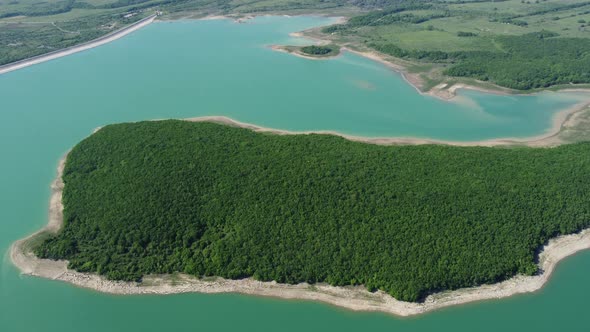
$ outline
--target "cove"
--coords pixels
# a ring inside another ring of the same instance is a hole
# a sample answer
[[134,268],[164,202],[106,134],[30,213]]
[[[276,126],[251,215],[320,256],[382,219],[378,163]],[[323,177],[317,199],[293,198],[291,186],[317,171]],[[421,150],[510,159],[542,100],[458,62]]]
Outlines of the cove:
[[530,96],[498,96],[462,90],[463,102],[450,103],[417,94],[415,90],[390,70],[369,60],[350,54],[328,61],[310,61],[267,49],[270,44],[303,42],[289,37],[288,33],[326,23],[328,19],[313,17],[261,17],[243,26],[227,21],[189,21],[154,24],[122,39],[95,49],[0,76],[0,156],[0,253],[3,259],[0,269],[0,329],[8,331],[90,331],[235,330],[286,331],[365,330],[462,331],[583,330],[587,323],[587,295],[590,291],[586,276],[590,273],[590,252],[585,252],[565,260],[542,292],[446,309],[423,316],[407,319],[372,313],[356,313],[317,303],[277,300],[230,294],[224,295],[187,294],[168,296],[111,296],[44,279],[20,276],[6,256],[10,243],[34,231],[46,223],[49,189],[59,157],[95,128],[109,123],[160,118],[184,118],[205,115],[222,115],[263,126],[292,130],[333,130],[361,136],[410,136],[457,140],[476,140],[501,137],[525,137],[541,134],[549,127],[555,111],[578,104],[584,95],[547,93]]
[[[380,137],[411,137],[461,141],[473,141],[498,138],[524,138],[543,134],[551,127],[554,113],[573,106],[583,100],[590,101],[590,94],[549,92],[528,96],[492,95],[474,91],[460,91],[458,99],[448,102],[422,95],[389,68],[354,54],[346,53],[335,59],[324,61],[310,61],[270,50],[272,44],[306,43],[302,39],[289,37],[289,32],[302,30],[331,20],[309,17],[260,17],[245,24],[237,24],[228,20],[163,22],[153,24],[120,40],[89,51],[3,75],[0,79],[3,108],[15,110],[42,108],[56,117],[58,112],[97,117],[95,124],[162,118],[179,118],[209,115],[224,115],[239,121],[272,128],[300,131],[307,130],[330,130],[359,136]],[[69,119],[78,123],[73,114]]]

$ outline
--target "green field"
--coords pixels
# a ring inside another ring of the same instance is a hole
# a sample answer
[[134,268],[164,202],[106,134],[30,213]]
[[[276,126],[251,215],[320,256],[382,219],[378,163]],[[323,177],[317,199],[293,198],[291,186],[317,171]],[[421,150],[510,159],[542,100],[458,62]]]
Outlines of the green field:
[[590,83],[590,29],[586,26],[590,18],[590,1],[539,1],[532,3],[513,0],[499,2],[493,1],[466,2],[446,1],[398,1],[382,10],[351,18],[348,23],[323,29],[325,37],[361,49],[372,49],[397,58],[404,58],[416,63],[431,64],[427,77],[439,79],[436,83],[445,81],[444,75],[449,76],[472,78],[510,88],[521,90],[545,88],[556,85]]
[[[117,280],[141,280],[143,275],[182,272],[200,277],[252,278],[283,283],[324,282],[334,285],[364,285],[370,290],[382,289],[400,300],[417,301],[434,292],[502,281],[517,274],[537,274],[536,255],[544,243],[557,235],[573,233],[590,226],[590,143],[579,143],[550,148],[493,148],[432,145],[416,146],[382,146],[353,142],[331,135],[287,135],[263,134],[217,124],[170,120],[108,125],[74,147],[67,159],[63,178],[64,228],[59,234],[43,243],[36,251],[40,257],[69,260],[71,268],[85,272],[95,272]],[[586,114],[579,124],[587,127]]]

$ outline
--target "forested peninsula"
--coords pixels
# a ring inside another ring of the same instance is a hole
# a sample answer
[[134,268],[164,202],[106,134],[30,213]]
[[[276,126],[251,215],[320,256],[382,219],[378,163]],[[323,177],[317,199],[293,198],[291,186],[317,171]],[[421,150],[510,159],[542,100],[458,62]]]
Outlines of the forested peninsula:
[[362,285],[371,291],[382,290],[402,301],[421,301],[431,293],[503,281],[517,274],[532,275],[538,273],[537,252],[551,238],[580,231],[590,226],[590,143],[569,144],[553,148],[512,148],[458,147],[440,145],[384,146],[355,142],[331,135],[275,135],[213,123],[168,120],[108,125],[76,145],[68,155],[63,173],[63,226],[58,234],[39,243],[34,252],[41,258],[69,260],[69,267],[81,272],[93,272],[114,280],[140,281],[146,275],[180,272],[199,277],[218,276],[230,279],[251,278],[282,283],[328,283],[335,286]]

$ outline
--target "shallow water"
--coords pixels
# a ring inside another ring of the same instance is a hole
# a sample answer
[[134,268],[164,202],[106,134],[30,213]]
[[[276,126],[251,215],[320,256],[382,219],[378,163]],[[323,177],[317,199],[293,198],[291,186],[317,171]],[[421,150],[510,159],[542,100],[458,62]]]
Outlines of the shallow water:
[[252,330],[263,331],[338,330],[342,331],[377,330],[505,331],[575,329],[586,329],[588,309],[585,305],[590,289],[586,276],[590,273],[590,252],[585,252],[564,261],[547,287],[539,293],[451,308],[414,318],[402,319],[375,313],[356,313],[317,303],[279,300],[237,295],[111,296],[77,288],[60,282],[20,276],[6,255],[10,243],[36,230],[46,223],[49,189],[59,157],[95,128],[108,123],[160,118],[183,118],[204,115],[223,115],[264,126],[294,130],[335,130],[351,134],[371,136],[409,136],[459,140],[476,140],[501,137],[523,137],[541,134],[547,129],[556,110],[570,107],[581,100],[582,95],[548,93],[532,96],[497,96],[470,91],[461,93],[460,102],[450,103],[420,95],[397,75],[381,65],[351,54],[328,61],[310,61],[270,50],[267,44],[303,42],[289,37],[288,33],[328,22],[324,17],[263,17],[244,25],[223,21],[157,23],[115,42],[92,50],[0,76],[0,157],[0,250],[3,260],[0,270],[0,331],[140,331]]

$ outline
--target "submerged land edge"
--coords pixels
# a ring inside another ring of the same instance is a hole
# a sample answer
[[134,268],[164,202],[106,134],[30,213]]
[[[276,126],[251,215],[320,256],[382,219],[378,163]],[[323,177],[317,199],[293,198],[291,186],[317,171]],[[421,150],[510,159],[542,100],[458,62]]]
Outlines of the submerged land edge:
[[[421,303],[399,301],[383,291],[372,293],[362,286],[335,287],[323,283],[310,285],[306,283],[294,285],[257,281],[251,278],[236,280],[212,277],[200,279],[186,274],[158,275],[145,276],[141,283],[108,280],[101,276],[89,273],[81,273],[67,268],[68,262],[37,258],[33,252],[34,245],[43,239],[56,233],[61,229],[63,222],[63,212],[62,195],[64,184],[62,178],[67,154],[58,163],[57,176],[51,185],[51,194],[49,206],[48,223],[44,228],[27,237],[14,242],[10,249],[10,258],[13,263],[23,274],[68,282],[74,285],[106,293],[126,295],[137,294],[169,294],[193,292],[202,293],[236,293],[286,299],[313,300],[356,311],[376,311],[401,316],[410,316],[425,313],[445,307],[478,301],[503,298],[518,294],[537,291],[546,284],[559,261],[582,250],[590,249],[590,228],[575,234],[562,236],[552,239],[546,244],[538,256],[539,274],[532,276],[518,275],[510,279],[499,283],[438,293],[430,295]],[[246,128],[256,131],[270,132],[281,134],[289,133],[240,123],[224,117],[201,117],[187,120],[191,121],[208,121]],[[378,144],[397,144],[385,143],[369,141]]]
[[552,147],[567,143],[558,137],[564,127],[576,124],[576,116],[585,112],[590,111],[590,102],[581,102],[571,107],[556,112],[553,117],[551,126],[542,134],[532,136],[523,138],[509,138],[511,137],[469,141],[457,141],[437,139],[410,137],[369,137],[346,134],[337,131],[325,130],[294,131],[270,128],[242,122],[233,119],[225,116],[204,116],[185,119],[186,121],[199,122],[212,122],[225,125],[249,129],[256,132],[276,134],[279,135],[292,135],[321,134],[337,136],[344,138],[351,141],[379,145],[418,145],[433,144],[459,146],[469,147],[474,146],[494,147],[495,146],[519,146],[542,147]]

